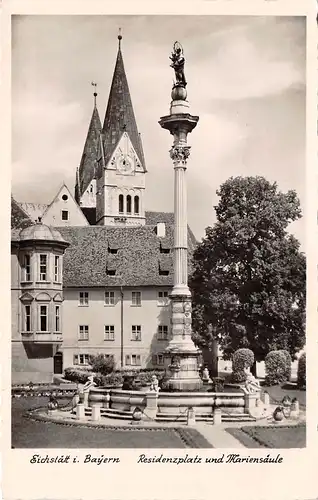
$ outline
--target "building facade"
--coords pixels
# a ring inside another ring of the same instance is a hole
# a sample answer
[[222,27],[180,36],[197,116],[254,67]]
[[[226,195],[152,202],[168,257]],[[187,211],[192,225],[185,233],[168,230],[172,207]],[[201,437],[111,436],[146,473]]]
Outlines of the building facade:
[[[18,203],[12,198],[12,383],[49,382],[66,367],[88,365],[90,355],[102,354],[113,358],[117,367],[160,367],[163,363],[162,353],[167,345],[171,328],[171,315],[169,297],[173,283],[173,242],[174,220],[173,214],[147,211],[145,206],[146,166],[140,135],[137,126],[123,61],[120,36],[118,51],[103,127],[96,104],[96,97],[79,167],[76,171],[75,197],[64,183],[50,204]],[[190,256],[196,243],[194,236],[188,227],[188,245]]]

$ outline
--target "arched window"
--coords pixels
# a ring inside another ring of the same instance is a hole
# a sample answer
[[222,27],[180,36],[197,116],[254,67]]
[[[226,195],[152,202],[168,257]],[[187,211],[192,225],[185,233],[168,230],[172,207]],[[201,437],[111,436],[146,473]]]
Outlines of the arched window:
[[135,214],[139,214],[139,196],[135,196],[134,199],[134,212]]
[[128,214],[132,213],[131,212],[131,196],[129,195],[127,195],[127,205],[126,209]]
[[121,193],[119,196],[119,212],[121,215],[124,211],[124,197]]

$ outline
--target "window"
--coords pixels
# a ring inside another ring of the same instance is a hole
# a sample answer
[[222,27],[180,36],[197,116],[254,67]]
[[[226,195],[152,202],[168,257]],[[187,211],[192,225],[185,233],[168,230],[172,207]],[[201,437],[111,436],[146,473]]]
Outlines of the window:
[[163,254],[169,254],[170,252],[170,248],[169,248],[165,246],[161,244],[163,243],[160,243],[160,253]]
[[106,291],[105,294],[105,305],[111,306],[115,305],[115,292],[113,291]]
[[76,365],[88,365],[89,363],[89,355],[87,354],[77,354],[79,355],[74,355],[74,359],[73,364]]
[[124,213],[124,197],[121,193],[121,195],[119,195],[119,213],[122,214]]
[[55,282],[59,282],[60,280],[60,257],[58,256],[54,256],[54,280]]
[[41,305],[40,308],[40,331],[43,332],[47,332],[48,330],[48,318],[47,314],[48,310],[48,306],[46,305]]
[[141,366],[141,357],[142,356],[133,354],[131,355],[126,355],[126,365],[139,366]]
[[45,254],[40,254],[40,281],[46,281],[47,279],[47,255]]
[[67,194],[63,194],[62,196],[62,200],[65,201],[69,200],[68,199],[68,195]]
[[25,277],[25,281],[31,281],[31,259],[30,255],[25,255],[24,257],[24,261]]
[[31,331],[31,306],[29,305],[25,305],[25,316],[24,331],[29,332]]
[[131,196],[129,195],[127,195],[126,204],[127,202],[126,209],[127,213],[130,214],[131,214]]
[[141,292],[139,291],[137,292],[132,292],[132,305],[135,306],[141,306]]
[[157,360],[156,358],[157,365],[164,365],[164,356],[161,354],[159,354],[156,356]]
[[59,332],[61,331],[60,318],[60,306],[55,306],[55,332]]
[[90,185],[90,193],[93,193],[93,185]]
[[169,302],[169,295],[168,291],[159,291],[158,294],[158,306],[166,306]]
[[141,341],[141,325],[132,325],[132,335],[131,340],[136,341]]
[[69,214],[68,210],[62,210],[62,220],[64,221],[68,221],[69,219]]
[[113,341],[115,338],[115,330],[114,325],[105,325],[104,338],[105,341]]
[[87,325],[80,325],[79,328],[79,333],[78,340],[88,340],[89,338],[89,326]]
[[89,293],[87,292],[79,292],[79,305],[82,306],[88,306],[89,302]]
[[134,199],[134,212],[135,214],[139,214],[139,196],[135,196]]
[[158,328],[158,340],[167,340],[168,338],[168,326],[166,325],[159,325]]

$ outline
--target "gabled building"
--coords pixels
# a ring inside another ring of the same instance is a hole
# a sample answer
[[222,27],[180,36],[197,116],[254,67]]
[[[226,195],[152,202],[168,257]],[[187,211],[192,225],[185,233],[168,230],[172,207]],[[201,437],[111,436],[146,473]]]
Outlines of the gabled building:
[[[65,183],[49,205],[23,204],[12,200],[12,258],[13,382],[47,381],[68,366],[87,365],[90,355],[101,353],[113,357],[117,367],[159,367],[163,362],[162,352],[167,345],[170,329],[169,295],[173,285],[173,244],[174,214],[145,211],[146,167],[142,144],[136,121],[124,66],[120,38],[119,47],[104,121],[102,127],[96,104],[96,91],[94,95],[94,106],[79,166],[76,171],[76,178],[74,199]],[[189,256],[197,243],[188,227]],[[59,269],[57,279],[56,268],[57,257]]]

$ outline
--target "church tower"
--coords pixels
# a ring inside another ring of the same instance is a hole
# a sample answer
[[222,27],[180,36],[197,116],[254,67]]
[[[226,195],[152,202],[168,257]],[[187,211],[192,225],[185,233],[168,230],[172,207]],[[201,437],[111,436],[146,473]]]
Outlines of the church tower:
[[138,131],[122,56],[121,47],[122,36],[118,35],[119,42],[117,58],[110,91],[108,103],[102,130],[99,140],[98,165],[96,179],[96,223],[100,225],[145,225],[145,211],[144,200],[146,167],[140,135]]
[[94,106],[92,115],[81,160],[80,165],[76,173],[75,199],[88,219],[91,219],[91,213],[93,213],[93,219],[95,219],[96,203],[96,176],[98,152],[100,136],[102,128],[100,119],[96,104],[97,94],[95,90],[94,95]]

